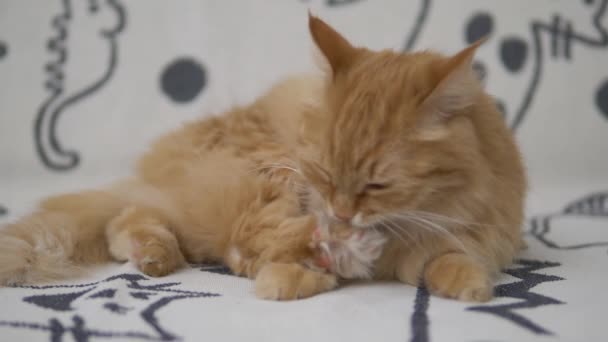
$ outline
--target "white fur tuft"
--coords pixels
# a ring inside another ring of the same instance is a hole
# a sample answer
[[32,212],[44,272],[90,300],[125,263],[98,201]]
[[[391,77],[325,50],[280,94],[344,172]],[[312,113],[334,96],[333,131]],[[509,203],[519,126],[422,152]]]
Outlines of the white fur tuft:
[[351,279],[357,278],[364,279],[370,279],[373,275],[373,270],[374,262],[382,255],[382,248],[388,239],[381,233],[372,229],[363,229],[357,231],[344,241],[339,242],[333,241],[328,243],[326,242],[321,243],[321,246],[330,257],[332,264],[332,270],[344,278]]

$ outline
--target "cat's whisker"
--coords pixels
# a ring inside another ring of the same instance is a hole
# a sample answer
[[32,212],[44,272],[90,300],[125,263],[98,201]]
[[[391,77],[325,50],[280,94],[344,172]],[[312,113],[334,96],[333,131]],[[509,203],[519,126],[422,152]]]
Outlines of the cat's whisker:
[[421,247],[420,246],[419,242],[415,235],[411,232],[405,227],[402,226],[389,218],[385,218],[386,222],[391,224],[395,229],[403,233],[404,234],[406,234],[410,241],[412,241],[417,247]]
[[374,225],[375,226],[371,226],[371,227],[375,232],[380,233],[380,232],[376,226]]
[[392,227],[397,231],[407,235],[407,236],[410,240],[414,240],[413,237],[410,232],[409,232],[397,223],[389,219],[386,219],[384,222]]
[[431,232],[443,234],[444,235],[458,245],[461,249],[465,250],[466,249],[463,243],[452,233],[447,229],[436,223],[424,218],[412,215],[399,215],[399,217],[408,221],[414,224],[419,227],[426,229]]
[[443,220],[449,222],[458,224],[463,226],[467,228],[472,228],[469,226],[479,226],[492,227],[507,226],[505,225],[501,225],[493,224],[478,222],[468,221],[435,213],[427,211],[417,210],[409,210],[402,213],[408,215],[414,215],[425,216],[428,218],[434,218],[438,220]]
[[422,211],[412,211],[411,214],[431,219],[452,223],[469,228],[469,225],[473,225],[476,223],[468,222],[462,220],[442,215],[434,213]]
[[265,164],[249,170],[248,172],[253,172],[267,170],[276,169],[280,170],[281,169],[288,170],[301,175],[301,171],[294,167],[290,166],[286,164],[276,163],[271,163],[269,164]]
[[283,163],[276,162],[274,163],[267,164],[265,165],[279,166],[287,168],[297,173],[300,173],[300,170],[293,166],[291,165],[296,163],[287,164]]
[[426,224],[431,225],[433,229],[441,228],[438,230],[445,230],[447,229],[438,223],[442,223],[442,218],[444,224],[448,223],[452,223],[456,224],[461,227],[471,228],[465,224],[460,222],[456,219],[451,220],[449,217],[444,217],[440,215],[434,216],[436,215],[428,215],[411,211],[406,214],[402,213],[403,214],[395,214],[392,216],[400,218],[407,219],[407,218],[421,220],[426,222]]
[[421,248],[421,241],[420,243],[419,238],[414,232],[410,231],[407,227],[405,227],[398,223],[391,220],[391,224],[398,230],[404,234],[406,234],[408,238],[417,248]]
[[407,239],[406,239],[401,231],[396,229],[390,225],[385,222],[383,222],[383,225],[392,232],[395,236],[396,237],[404,243],[406,244],[407,243]]
[[306,192],[307,187],[302,184],[292,183],[290,185],[294,191],[301,193]]
[[400,235],[398,231],[395,230],[385,222],[382,222],[382,221],[378,223],[382,225],[382,226],[396,237],[402,241],[402,242],[406,243],[405,239]]
[[308,188],[306,184],[300,182],[294,179],[292,179],[291,182],[292,185],[295,186],[296,186],[302,189],[306,189]]
[[415,224],[417,226],[425,229],[426,230],[433,231],[433,229],[432,228],[427,226],[428,225],[420,225],[420,223],[414,220],[411,216],[412,215],[391,215],[394,217],[399,220],[404,220],[408,222],[409,223]]
[[431,221],[422,218],[416,217],[413,218],[419,220],[425,223],[429,224],[447,237],[458,245],[462,250],[466,250],[465,246],[464,245],[461,240],[457,238],[454,234],[447,229]]

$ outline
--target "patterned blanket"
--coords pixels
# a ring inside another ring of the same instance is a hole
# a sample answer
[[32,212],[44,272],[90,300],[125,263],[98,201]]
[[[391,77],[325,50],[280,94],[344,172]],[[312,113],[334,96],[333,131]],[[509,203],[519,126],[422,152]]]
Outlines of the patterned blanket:
[[0,10],[0,223],[8,222],[27,212],[43,196],[102,185],[128,174],[133,161],[155,137],[189,119],[220,112],[230,106],[252,100],[275,81],[290,73],[315,70],[305,21],[309,7],[358,45],[406,51],[429,48],[451,53],[485,35],[490,38],[480,49],[474,65],[522,146],[531,179],[525,230],[529,247],[512,267],[504,271],[491,302],[482,304],[461,303],[429,296],[425,289],[394,283],[358,283],[305,300],[282,303],[256,300],[250,280],[234,276],[221,265],[196,265],[164,278],[148,278],[130,265],[108,265],[95,269],[83,278],[51,284],[0,289],[0,341],[148,341],[199,340],[232,341],[607,341],[604,312],[608,304],[608,157],[608,0],[541,0],[531,1],[333,0],[202,1],[50,0],[38,3],[16,0],[2,0]]

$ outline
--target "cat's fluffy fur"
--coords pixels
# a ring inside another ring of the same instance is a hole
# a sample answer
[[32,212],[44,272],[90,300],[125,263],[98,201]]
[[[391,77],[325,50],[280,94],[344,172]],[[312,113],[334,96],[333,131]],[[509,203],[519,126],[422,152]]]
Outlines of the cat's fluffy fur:
[[235,273],[255,278],[257,296],[270,299],[290,299],[310,296],[336,287],[338,277],[396,279],[416,285],[423,281],[434,294],[466,300],[488,300],[491,296],[493,274],[510,262],[522,244],[520,231],[526,182],[519,153],[491,98],[484,93],[469,66],[477,43],[451,57],[429,52],[402,54],[388,51],[374,52],[354,46],[320,19],[309,16],[310,33],[328,63],[327,77],[298,77],[283,81],[250,105],[191,123],[159,139],[140,160],[133,178],[101,190],[56,196],[42,202],[39,210],[10,225],[0,233],[0,284],[31,282],[67,277],[87,264],[112,260],[132,260],[144,273],[155,276],[167,275],[186,262],[224,261]]

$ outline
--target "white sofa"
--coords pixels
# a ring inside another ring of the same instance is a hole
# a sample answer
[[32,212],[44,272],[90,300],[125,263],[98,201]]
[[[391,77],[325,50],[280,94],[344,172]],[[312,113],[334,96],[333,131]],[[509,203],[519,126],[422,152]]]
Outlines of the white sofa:
[[302,301],[280,303],[256,300],[248,279],[231,276],[221,266],[197,265],[165,278],[149,279],[128,264],[103,266],[84,278],[47,285],[0,289],[0,341],[203,340],[226,341],[608,341],[605,313],[608,302],[608,72],[608,0],[543,0],[529,1],[333,0],[199,1],[53,0],[43,1],[3,0],[0,4],[0,223],[10,222],[30,209],[44,195],[102,185],[128,174],[133,161],[153,138],[189,119],[220,112],[234,104],[248,102],[283,75],[314,70],[306,21],[308,7],[337,28],[355,43],[372,48],[414,49],[431,48],[452,53],[485,33],[490,38],[480,50],[475,65],[490,92],[495,96],[524,151],[531,181],[526,231],[529,247],[515,266],[503,274],[492,302],[476,305],[429,297],[425,290],[396,283],[357,284]]

